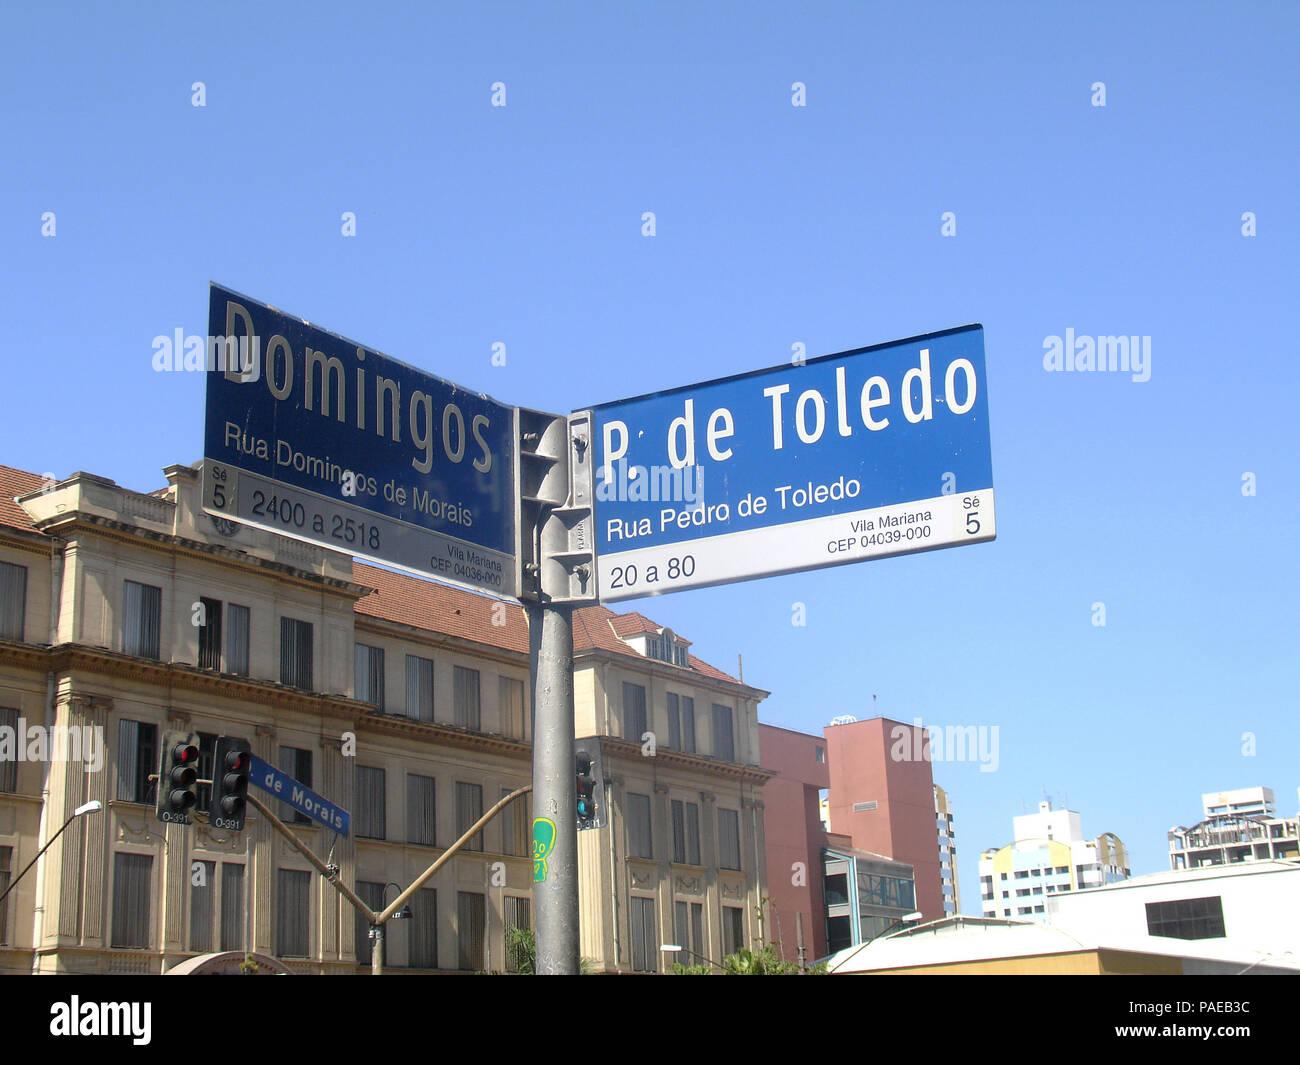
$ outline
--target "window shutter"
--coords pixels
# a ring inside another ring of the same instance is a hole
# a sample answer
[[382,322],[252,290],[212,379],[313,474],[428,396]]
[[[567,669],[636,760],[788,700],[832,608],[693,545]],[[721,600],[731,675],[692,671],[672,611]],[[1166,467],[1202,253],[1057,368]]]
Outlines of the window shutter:
[[0,639],[22,641],[24,637],[25,602],[27,575],[27,568],[13,564],[0,562]]
[[227,611],[226,658],[226,668],[229,673],[242,676],[249,676],[250,611],[248,607],[230,604]]

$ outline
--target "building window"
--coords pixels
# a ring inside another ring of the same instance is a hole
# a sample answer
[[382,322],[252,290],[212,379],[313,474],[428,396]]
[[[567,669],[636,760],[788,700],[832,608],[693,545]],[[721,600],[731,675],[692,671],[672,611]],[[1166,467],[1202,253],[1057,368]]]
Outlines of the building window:
[[27,568],[15,564],[0,562],[0,639],[12,640],[22,642],[24,635],[25,601],[27,578]]
[[[359,964],[367,965],[371,964],[373,953],[373,941],[370,937],[370,926],[362,914],[353,907],[349,907],[354,912],[354,952]],[[384,897],[386,888],[384,883],[358,881],[355,886],[356,894],[369,908],[377,913],[382,912],[385,907]],[[388,961],[388,934],[384,939],[381,954],[381,962],[386,968]]]
[[249,676],[250,611],[248,607],[236,604],[228,604],[226,612],[226,669],[228,673],[241,676]]
[[357,810],[353,828],[357,838],[386,839],[385,805],[386,777],[384,769],[357,765],[356,770],[356,800]]
[[823,890],[825,904],[829,906],[847,904],[848,900],[847,887],[847,873],[833,873],[824,875]]
[[200,597],[202,611],[199,631],[198,668],[226,672],[247,677],[249,670],[249,608],[235,604],[225,604],[213,598]]
[[1190,940],[1226,937],[1221,896],[1199,898],[1147,903],[1146,908],[1148,934],[1152,936]]
[[905,878],[859,873],[858,880],[859,893],[862,900],[875,905],[913,910],[915,901],[914,888],[914,881]]
[[502,725],[506,735],[521,740],[528,740],[528,734],[523,681],[515,678],[499,676],[499,696]]
[[826,760],[825,747],[818,744],[815,748],[815,761],[820,764],[824,764]]
[[744,926],[744,910],[739,907],[723,906],[722,910],[723,922],[723,946],[724,956],[735,953],[745,945]]
[[282,957],[308,957],[310,950],[310,884],[311,876],[310,872],[280,869],[276,878],[276,951]]
[[[17,789],[18,752],[16,750],[11,757],[0,760],[0,793],[14,793]],[[18,728],[19,714],[18,710],[9,708],[0,708],[0,728],[5,735],[16,736]]]
[[719,853],[718,860],[720,868],[736,870],[741,869],[740,852],[739,817],[737,811],[722,809],[718,809]]
[[226,951],[246,948],[246,933],[244,917],[244,865],[235,863],[221,863],[220,930],[220,950]]
[[[307,788],[312,788],[312,751],[282,746],[279,750],[279,769]],[[286,802],[282,802],[280,816],[282,820],[293,823],[305,824],[312,823],[310,818]]]
[[[13,849],[11,845],[0,846],[0,896],[3,896],[10,886],[12,873],[12,861]],[[0,902],[0,945],[9,945],[8,928],[8,898]]]
[[[199,732],[199,760],[197,775],[200,780],[214,780],[215,748],[218,736],[210,733]],[[196,798],[195,809],[207,811],[211,806],[212,784],[199,784],[196,789]]]
[[212,949],[213,907],[216,891],[216,873],[217,863],[209,861],[193,861],[190,868],[190,922],[189,949],[197,953],[209,953]]
[[[502,826],[502,854],[520,857],[528,857],[531,853],[529,828],[532,822],[529,816],[529,795],[523,795],[504,807],[498,816]],[[503,787],[500,797],[505,798],[516,789],[512,787]]]
[[728,707],[714,704],[712,710],[714,733],[713,753],[715,757],[729,761],[735,761],[732,709]]
[[[512,896],[504,896],[504,922],[507,938],[511,929],[525,930],[531,928],[531,904],[528,898]],[[513,955],[507,949],[506,958],[506,971],[511,973],[518,972],[518,966]]]
[[689,965],[707,961],[703,936],[703,904],[677,901],[674,906],[676,943],[686,949],[676,954],[675,960],[682,965]]
[[640,744],[647,730],[646,687],[624,681],[622,686],[624,718],[624,738]]
[[668,747],[690,753],[696,753],[694,699],[669,692],[667,696],[669,739]]
[[480,676],[477,670],[456,666],[454,670],[454,723],[458,726],[481,732]]
[[313,690],[313,623],[282,616],[281,625],[280,683],[305,690]]
[[458,892],[458,917],[457,928],[458,950],[458,969],[481,972],[484,968],[484,957],[486,914],[485,897],[482,893]]
[[671,804],[672,829],[673,833],[673,861],[680,864],[697,865],[701,865],[699,823],[699,809],[697,804],[673,800]]
[[122,649],[125,654],[156,660],[160,659],[161,603],[161,588],[127,580],[124,585]]
[[150,944],[150,913],[152,856],[119,852],[114,855],[114,872],[111,947],[146,949]]
[[438,969],[437,932],[437,891],[433,889],[420,889],[411,901],[411,918],[409,932],[409,946],[408,963],[411,968]]
[[374,705],[382,711],[384,706],[384,650],[380,647],[375,647],[358,643],[355,647],[355,664],[354,687],[357,699]]
[[122,719],[119,723],[116,798],[121,801],[141,803],[152,803],[155,797],[155,784],[147,778],[160,769],[157,754],[157,728],[154,724]]
[[627,799],[628,853],[630,857],[653,859],[651,808],[650,796],[630,793]]
[[199,602],[201,607],[198,648],[198,668],[203,669],[220,671],[222,667],[222,605],[221,601],[201,596]]
[[406,715],[419,720],[431,722],[434,720],[434,665],[431,660],[416,656],[406,655],[406,682],[407,686]]
[[659,945],[655,935],[655,899],[632,896],[631,901],[630,921],[631,927],[632,967],[635,972],[658,972]]
[[[476,823],[483,816],[483,790],[481,785],[470,783],[456,782],[456,814],[458,839]],[[483,851],[483,833],[481,829],[462,849],[469,851]]]
[[834,953],[852,944],[851,943],[852,926],[848,915],[828,917],[826,922],[827,932],[827,945],[830,953]]
[[407,842],[427,846],[436,846],[436,782],[434,778],[407,773]]

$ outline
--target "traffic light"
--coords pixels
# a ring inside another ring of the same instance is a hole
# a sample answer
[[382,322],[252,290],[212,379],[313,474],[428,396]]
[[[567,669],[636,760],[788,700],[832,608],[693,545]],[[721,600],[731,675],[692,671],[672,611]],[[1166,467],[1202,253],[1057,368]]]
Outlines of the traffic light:
[[246,812],[246,798],[251,761],[251,749],[247,740],[222,736],[216,742],[213,764],[213,781],[209,813],[210,827],[236,831],[243,831]]
[[191,824],[190,813],[197,800],[197,775],[200,756],[197,733],[176,730],[164,732],[157,790],[156,816],[164,823]]
[[575,740],[576,798],[576,810],[577,826],[579,830],[602,827],[606,824],[604,794],[604,785],[599,738],[587,738]]

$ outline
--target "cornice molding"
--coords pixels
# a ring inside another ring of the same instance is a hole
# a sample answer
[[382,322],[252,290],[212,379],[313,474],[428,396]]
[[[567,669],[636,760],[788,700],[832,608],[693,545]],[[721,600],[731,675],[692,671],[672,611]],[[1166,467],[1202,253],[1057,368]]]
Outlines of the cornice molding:
[[290,564],[219,544],[203,542],[174,534],[160,532],[97,515],[77,511],[58,515],[41,523],[40,532],[70,540],[80,530],[111,541],[194,558],[215,559],[252,572],[270,572],[280,579],[293,581],[355,600],[369,594],[374,589],[350,581],[311,572]]
[[[759,785],[765,784],[769,780],[778,775],[776,771],[743,764],[724,761],[705,756],[690,754],[659,746],[652,760],[660,765],[704,773],[718,777],[725,777]],[[640,744],[610,736],[601,736],[601,751],[640,761],[652,761],[642,757]]]

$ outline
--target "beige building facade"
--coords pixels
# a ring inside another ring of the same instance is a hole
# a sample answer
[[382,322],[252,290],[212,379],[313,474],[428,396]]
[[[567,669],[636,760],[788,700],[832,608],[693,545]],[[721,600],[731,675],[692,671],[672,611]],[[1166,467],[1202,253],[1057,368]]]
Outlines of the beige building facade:
[[[160,972],[205,952],[249,949],[280,958],[296,972],[352,973],[369,963],[368,931],[351,906],[255,813],[243,833],[159,823],[154,814],[154,782],[164,732],[198,732],[206,772],[217,735],[246,737],[255,754],[352,813],[346,837],[282,806],[280,816],[376,910],[392,899],[504,794],[530,781],[531,701],[526,620],[520,607],[359,563],[344,555],[209,517],[199,508],[199,469],[167,467],[167,488],[141,494],[85,472],[57,481],[0,465],[0,892],[67,822],[67,827],[0,908],[0,964],[5,971]],[[592,607],[574,613],[577,733],[600,737],[608,786],[606,827],[580,833],[582,951],[599,971],[664,971],[675,959],[658,948],[673,941],[711,960],[762,937],[763,849],[762,784],[771,776],[758,765],[757,704],[767,695],[690,655],[686,642],[641,616]],[[531,924],[531,809],[517,801],[435,876],[414,899],[409,919],[389,923],[385,953],[388,972],[505,971],[505,928]],[[104,808],[69,820],[74,810],[93,799]]]

